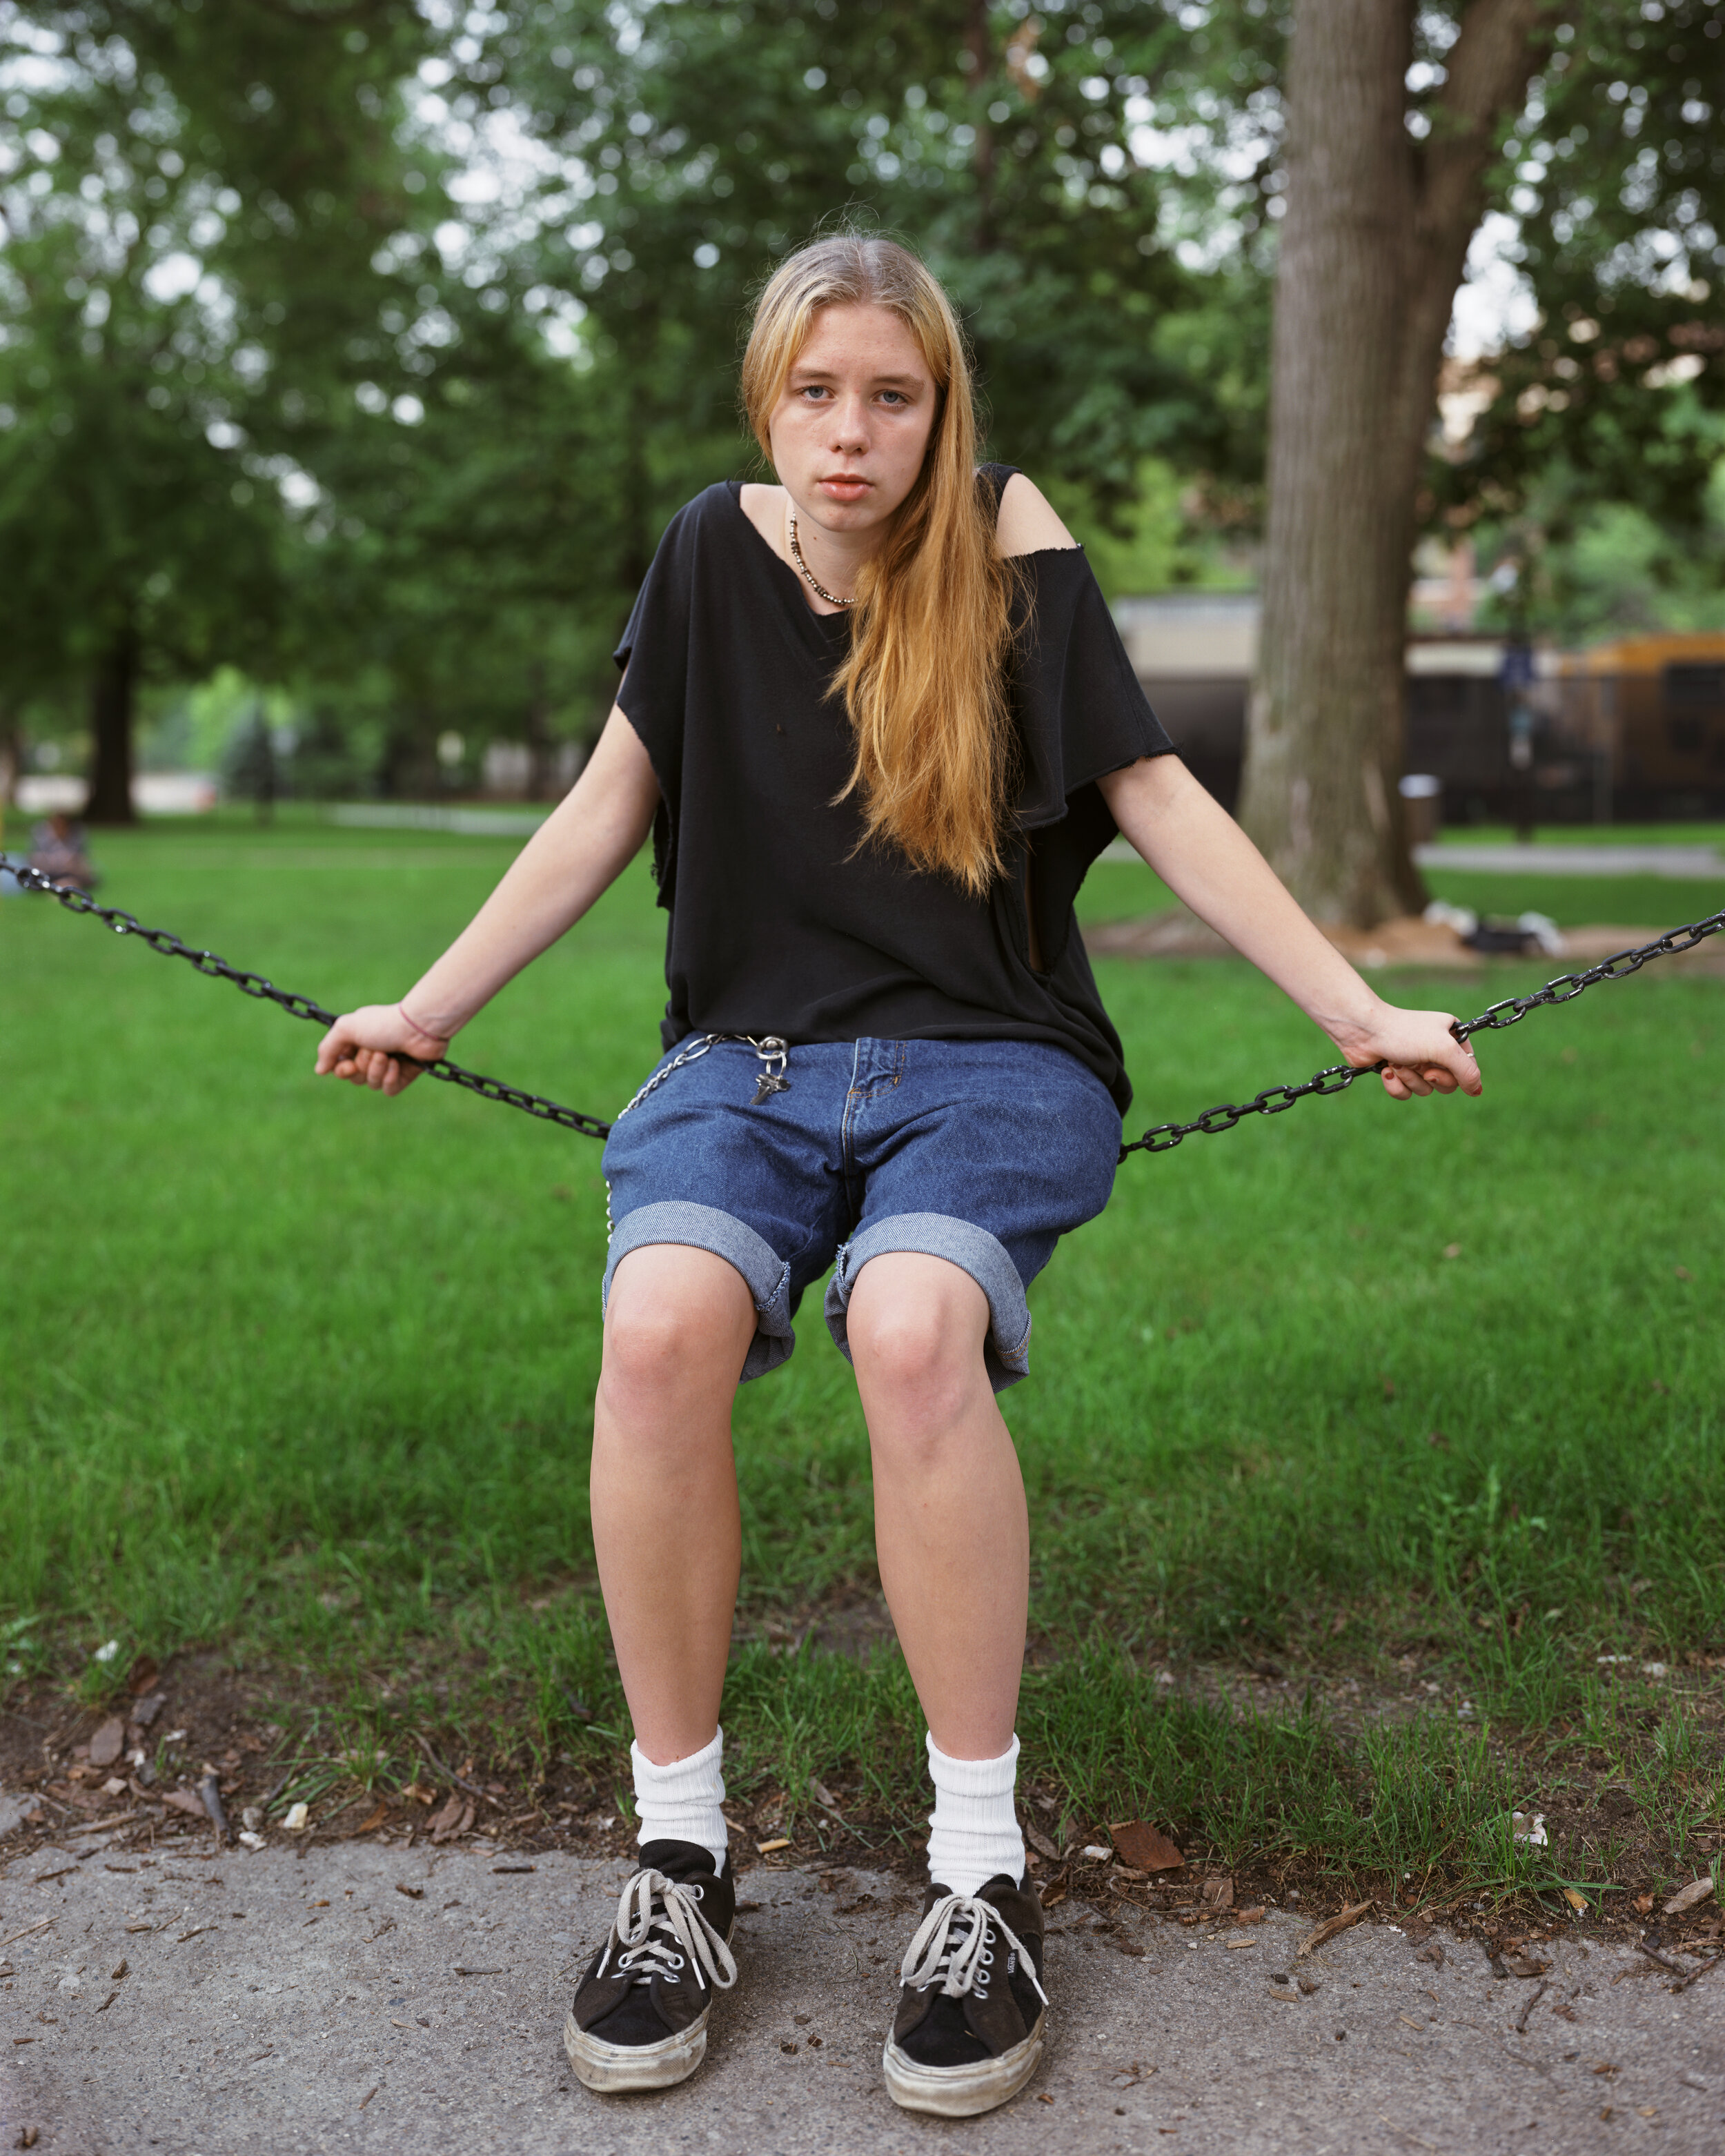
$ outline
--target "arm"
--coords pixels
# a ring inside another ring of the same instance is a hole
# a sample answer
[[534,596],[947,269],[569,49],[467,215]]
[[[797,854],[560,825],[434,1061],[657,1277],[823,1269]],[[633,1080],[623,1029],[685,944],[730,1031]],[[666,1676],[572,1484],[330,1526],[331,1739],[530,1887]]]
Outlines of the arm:
[[634,856],[650,827],[660,793],[646,751],[620,706],[616,706],[579,781],[524,848],[472,922],[399,1004],[364,1008],[339,1018],[320,1044],[316,1073],[336,1075],[393,1096],[418,1075],[411,1063],[434,1062],[444,1055],[453,1037],[505,984],[578,921]]
[[1477,1096],[1482,1083],[1471,1045],[1454,1039],[1450,1013],[1403,1010],[1383,1001],[1305,915],[1246,835],[1175,755],[1141,760],[1098,781],[1119,829],[1150,865],[1189,906],[1291,997],[1330,1037],[1348,1062],[1359,1068],[1383,1062],[1384,1089],[1397,1100],[1460,1089]]

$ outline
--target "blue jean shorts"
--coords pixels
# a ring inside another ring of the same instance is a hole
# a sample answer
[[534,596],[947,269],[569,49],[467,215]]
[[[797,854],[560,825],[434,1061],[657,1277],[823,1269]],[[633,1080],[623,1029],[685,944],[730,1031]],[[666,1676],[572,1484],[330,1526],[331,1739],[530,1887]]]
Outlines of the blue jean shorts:
[[934,1255],[960,1266],[983,1289],[991,1316],[984,1361],[997,1392],[1027,1374],[1030,1322],[1025,1291],[1064,1234],[1098,1214],[1111,1194],[1121,1138],[1121,1116],[1104,1084],[1068,1050],[1037,1042],[867,1040],[791,1047],[784,1072],[788,1088],[757,1098],[763,1063],[749,1042],[723,1037],[703,1051],[698,1037],[670,1053],[612,1129],[603,1158],[613,1224],[603,1294],[629,1251],[657,1243],[703,1248],[730,1261],[750,1288],[757,1327],[741,1374],[746,1381],[776,1367],[793,1352],[793,1319],[804,1290],[833,1266],[824,1311],[832,1337],[848,1359],[847,1308],[859,1271],[871,1257],[894,1251]]

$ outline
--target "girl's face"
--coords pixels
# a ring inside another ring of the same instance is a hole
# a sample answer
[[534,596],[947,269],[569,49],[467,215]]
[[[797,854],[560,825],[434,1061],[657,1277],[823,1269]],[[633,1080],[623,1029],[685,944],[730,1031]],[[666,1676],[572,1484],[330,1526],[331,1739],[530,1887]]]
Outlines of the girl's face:
[[891,516],[911,492],[921,470],[937,408],[937,390],[917,343],[899,316],[884,307],[865,304],[835,304],[819,311],[770,418],[772,461],[800,517],[833,532],[884,536]]

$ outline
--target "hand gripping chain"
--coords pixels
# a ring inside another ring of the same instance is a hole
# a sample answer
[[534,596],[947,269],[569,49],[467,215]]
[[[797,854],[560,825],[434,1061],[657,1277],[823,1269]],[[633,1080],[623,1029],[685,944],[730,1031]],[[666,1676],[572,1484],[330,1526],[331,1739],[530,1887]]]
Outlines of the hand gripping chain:
[[[254,998],[271,1001],[295,1016],[329,1027],[337,1015],[304,997],[280,990],[260,975],[235,969],[213,953],[193,950],[169,932],[144,928],[131,913],[99,906],[88,895],[22,865],[5,864],[22,889],[53,896],[70,911],[95,916],[118,934],[138,937],[162,955],[183,958],[204,975],[226,979]],[[1603,981],[1626,978],[1655,958],[1689,950],[1725,927],[1725,910],[1671,931],[1645,945],[1607,957],[1583,973],[1560,975],[1529,995],[1508,998],[1451,1029],[1460,1041],[1475,1033],[1515,1025],[1536,1009],[1565,1003]],[[1383,1070],[1382,1063],[1368,1066],[1333,1065],[1320,1071],[1302,1084],[1271,1086],[1245,1104],[1218,1104],[1190,1122],[1158,1125],[1122,1147],[1120,1158],[1139,1150],[1153,1153],[1171,1150],[1193,1134],[1215,1135],[1252,1115],[1279,1115],[1307,1096],[1343,1092],[1358,1079]],[[444,1060],[418,1066],[424,1074],[584,1135],[603,1140],[611,1125]],[[783,1046],[776,1040],[753,1045],[776,1055]],[[702,1053],[718,1036],[710,1036],[693,1052]],[[778,1089],[764,1076],[762,1086]]]

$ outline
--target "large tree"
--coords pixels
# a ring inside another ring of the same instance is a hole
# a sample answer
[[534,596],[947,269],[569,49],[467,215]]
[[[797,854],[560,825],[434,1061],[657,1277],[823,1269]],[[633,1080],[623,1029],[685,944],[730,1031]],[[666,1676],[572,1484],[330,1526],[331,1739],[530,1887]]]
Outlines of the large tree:
[[226,660],[263,665],[280,654],[285,606],[281,482],[297,475],[254,439],[254,424],[287,372],[326,372],[400,198],[381,186],[396,157],[386,104],[424,28],[398,0],[356,0],[336,11],[250,0],[207,10],[156,0],[87,0],[10,10],[0,44],[0,84],[16,131],[0,193],[0,647],[13,693],[84,680],[94,755],[88,813],[98,822],[130,819],[132,728],[139,680],[151,665],[184,678]]
[[[1413,0],[1295,0],[1282,98],[1284,198],[1276,275],[1262,645],[1250,711],[1241,816],[1316,916],[1369,926],[1424,898],[1405,842],[1399,795],[1405,627],[1412,547],[1420,517],[1441,492],[1463,516],[1504,502],[1527,480],[1529,454],[1592,453],[1608,489],[1653,463],[1666,506],[1699,501],[1707,465],[1670,426],[1673,377],[1717,400],[1717,336],[1697,312],[1722,256],[1725,172],[1712,126],[1724,51],[1719,0],[1648,0],[1635,12],[1607,0],[1478,0],[1445,9]],[[1471,240],[1491,206],[1524,220],[1523,261],[1541,310],[1538,330],[1499,370],[1507,389],[1485,436],[1497,453],[1442,472],[1430,441],[1444,341]]]

